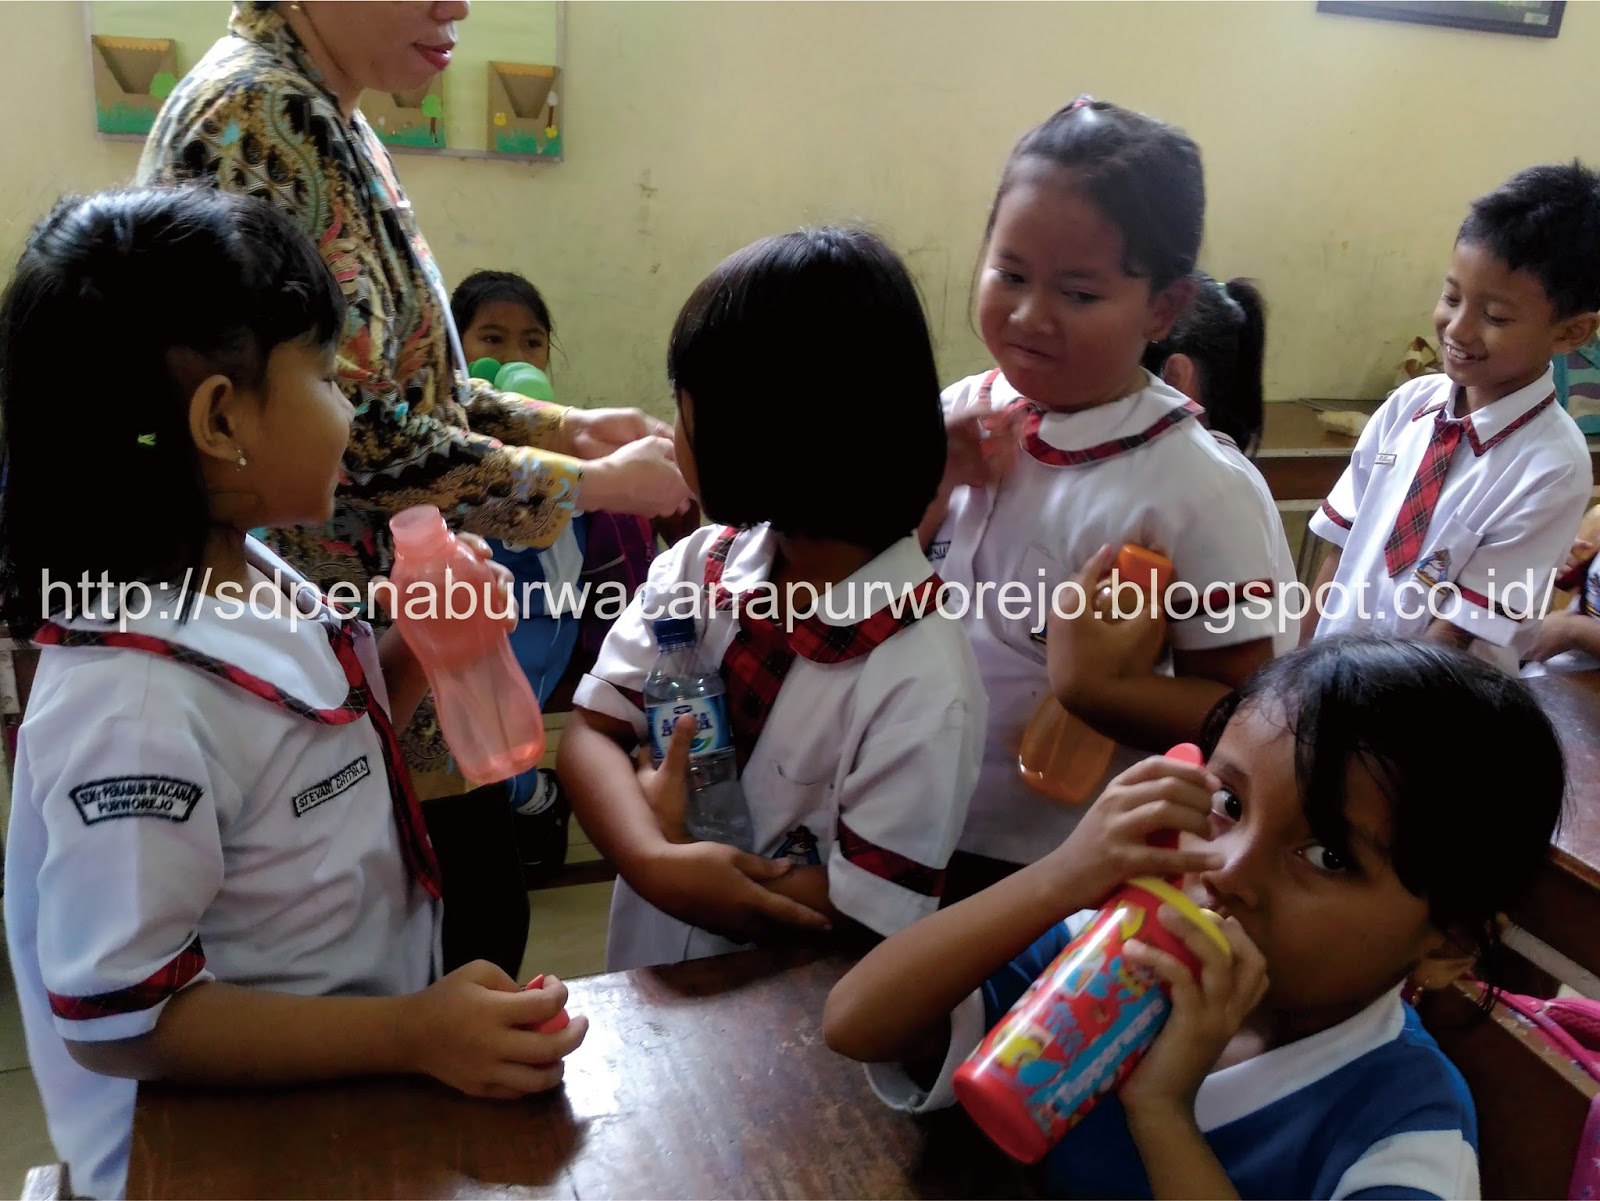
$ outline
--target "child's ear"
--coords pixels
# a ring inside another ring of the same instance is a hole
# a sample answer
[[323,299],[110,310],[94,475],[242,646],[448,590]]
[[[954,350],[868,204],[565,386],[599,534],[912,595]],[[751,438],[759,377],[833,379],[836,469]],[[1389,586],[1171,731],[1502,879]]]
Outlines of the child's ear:
[[1600,313],[1585,313],[1558,322],[1556,327],[1557,339],[1553,349],[1553,355],[1564,355],[1586,344],[1595,334],[1600,325]]
[[1163,340],[1170,332],[1173,326],[1186,310],[1196,294],[1197,284],[1193,278],[1187,276],[1175,281],[1153,297],[1150,304],[1144,336],[1147,343]]
[[246,453],[239,439],[241,431],[241,395],[231,379],[221,374],[212,374],[200,381],[193,390],[189,404],[189,429],[196,447],[203,458],[242,466]]
[[1468,941],[1459,935],[1440,934],[1432,947],[1426,950],[1410,975],[1410,982],[1425,990],[1436,990],[1446,988],[1470,972],[1478,956]]
[[1200,401],[1198,393],[1200,384],[1198,368],[1191,356],[1180,352],[1170,355],[1161,369],[1161,377],[1166,383],[1192,400]]

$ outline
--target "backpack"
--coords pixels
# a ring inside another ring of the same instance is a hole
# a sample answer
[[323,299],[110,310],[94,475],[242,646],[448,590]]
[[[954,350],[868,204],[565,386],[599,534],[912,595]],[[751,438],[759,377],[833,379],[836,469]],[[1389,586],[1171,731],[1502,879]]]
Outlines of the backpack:
[[[1552,1045],[1595,1079],[1600,1081],[1600,1001],[1582,997],[1541,998],[1518,994],[1501,993],[1498,1001],[1528,1020]],[[1568,1189],[1568,1201],[1597,1201],[1600,1197],[1600,1094],[1589,1107]]]

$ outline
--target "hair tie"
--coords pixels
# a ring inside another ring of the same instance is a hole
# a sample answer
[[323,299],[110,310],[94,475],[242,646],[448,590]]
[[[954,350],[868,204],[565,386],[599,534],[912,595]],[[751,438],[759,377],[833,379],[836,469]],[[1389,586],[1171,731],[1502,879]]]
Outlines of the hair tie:
[[1073,111],[1083,107],[1090,106],[1095,103],[1093,96],[1089,94],[1079,94],[1067,107],[1067,111]]

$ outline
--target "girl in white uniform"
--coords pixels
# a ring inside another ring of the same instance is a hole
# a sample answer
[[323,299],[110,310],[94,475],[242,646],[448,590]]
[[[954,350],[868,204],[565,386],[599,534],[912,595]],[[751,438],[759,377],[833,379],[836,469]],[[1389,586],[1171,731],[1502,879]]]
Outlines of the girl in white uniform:
[[[984,764],[953,873],[952,896],[969,892],[1058,846],[1084,812],[1034,794],[1018,776],[1018,747],[1025,724],[1051,693],[1079,718],[1121,744],[1106,777],[1150,751],[1195,738],[1207,709],[1273,655],[1275,566],[1259,500],[1248,481],[1196,418],[1201,409],[1140,365],[1147,345],[1166,336],[1194,294],[1193,270],[1203,231],[1204,189],[1198,147],[1181,131],[1116,106],[1081,97],[1023,137],[1006,165],[990,216],[977,299],[979,329],[997,367],[949,386],[944,395],[956,449],[940,498],[922,527],[934,569],[971,596],[966,622],[990,701]],[[1052,620],[1045,640],[1045,604],[1067,584],[1092,594],[1124,542],[1160,552],[1174,563],[1174,584],[1167,597],[1173,676],[1152,674],[1160,644],[1130,648],[1151,623],[1103,621],[1063,590],[1058,606],[1078,618]],[[983,454],[972,454],[978,427],[991,429]],[[997,429],[1002,448],[1021,441],[1014,456],[993,455]],[[1033,599],[1019,605],[1018,585]]]
[[[936,490],[946,453],[931,343],[914,283],[892,251],[865,232],[821,228],[765,239],[730,257],[699,286],[680,314],[669,348],[669,374],[678,398],[678,463],[713,522],[654,561],[648,582],[614,626],[594,667],[577,689],[575,714],[563,733],[558,767],[580,822],[620,872],[613,899],[607,958],[609,970],[715,955],[789,928],[831,924],[875,935],[891,934],[936,909],[976,775],[986,708],[982,687],[962,627],[936,610],[938,583],[912,533]],[[691,721],[680,719],[661,767],[636,769],[629,753],[649,737],[640,693],[658,654],[650,616],[680,615],[683,597],[697,598],[702,664],[720,666],[741,785],[752,814],[754,853],[686,836],[681,819]],[[838,421],[814,419],[815,355],[825,345],[830,373],[850,384]]]
[[[429,1074],[471,1094],[510,1096],[552,1087],[587,1026],[581,1017],[557,1035],[522,1029],[555,1018],[566,998],[557,980],[527,994],[492,964],[472,963],[439,981],[439,869],[394,738],[426,691],[420,668],[392,631],[380,644],[245,531],[328,519],[353,412],[335,383],[335,341],[345,312],[339,291],[312,243],[266,204],[239,195],[146,189],[64,201],[33,231],[0,310],[0,397],[5,435],[0,540],[6,622],[43,647],[17,749],[4,898],[7,938],[29,1053],[53,1140],[78,1195],[115,1198],[124,1192],[137,1080],[262,1085],[384,1073]],[[64,392],[75,353],[92,334],[103,381]],[[62,476],[90,490],[108,525],[86,522],[62,496]]]

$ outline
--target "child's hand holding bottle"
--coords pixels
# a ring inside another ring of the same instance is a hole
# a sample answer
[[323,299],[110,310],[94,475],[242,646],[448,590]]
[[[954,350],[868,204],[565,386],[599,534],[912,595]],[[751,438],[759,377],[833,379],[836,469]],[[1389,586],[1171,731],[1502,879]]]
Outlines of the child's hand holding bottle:
[[1143,1058],[1118,1091],[1131,1126],[1177,1121],[1193,1124],[1196,1092],[1207,1075],[1214,1070],[1220,1056],[1265,995],[1268,984],[1263,956],[1234,917],[1225,917],[1219,926],[1232,948],[1231,957],[1169,904],[1161,907],[1158,920],[1201,962],[1199,977],[1172,955],[1136,938],[1126,943],[1125,952],[1134,964],[1151,972],[1168,988],[1172,1007],[1165,1024]]
[[568,997],[567,987],[553,976],[544,977],[540,987],[523,990],[500,968],[481,959],[465,965],[418,993],[400,999],[401,1015],[396,1025],[400,1070],[430,1076],[466,1095],[507,1100],[557,1087],[563,1079],[565,1058],[582,1043],[589,1027],[586,1016],[573,1017],[562,1029],[541,1033],[539,1026],[557,1024]]
[[1153,757],[1132,766],[1109,783],[1068,838],[1046,856],[1064,893],[1059,908],[1064,914],[1096,906],[1122,883],[1135,876],[1171,877],[1212,869],[1218,865],[1218,853],[1203,847],[1184,849],[1174,845],[1173,836],[1181,832],[1209,838],[1212,797],[1221,784],[1204,769],[1166,757]]

